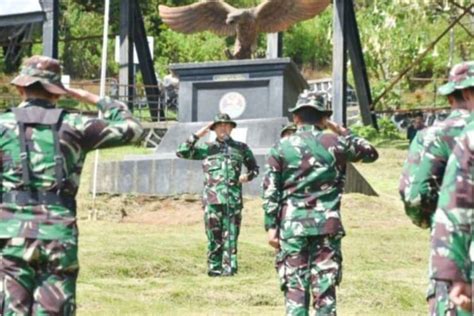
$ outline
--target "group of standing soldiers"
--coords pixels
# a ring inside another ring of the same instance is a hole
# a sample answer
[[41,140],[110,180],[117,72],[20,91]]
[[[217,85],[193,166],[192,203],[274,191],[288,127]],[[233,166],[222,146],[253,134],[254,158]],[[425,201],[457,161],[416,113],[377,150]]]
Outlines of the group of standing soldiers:
[[[294,123],[281,130],[281,139],[268,153],[263,184],[263,209],[269,244],[277,250],[276,265],[286,301],[287,315],[308,315],[311,297],[317,315],[336,315],[336,286],[341,280],[341,239],[345,234],[340,217],[340,208],[345,176],[345,164],[350,161],[374,162],[378,156],[377,152],[368,142],[329,120],[332,112],[326,108],[325,100],[317,94],[308,94],[300,97],[292,111]],[[440,93],[447,96],[453,111],[446,120],[418,132],[410,147],[400,182],[400,192],[407,214],[417,226],[432,228],[430,271],[430,283],[427,296],[431,315],[471,315],[472,303],[473,258],[474,184],[474,62],[468,62],[455,66],[450,73],[449,82],[440,88]],[[231,140],[230,133],[236,125],[227,115],[221,114],[210,124],[191,136],[178,150],[178,157],[204,160],[203,167],[206,177],[204,195],[206,229],[209,241],[208,250],[209,276],[230,275],[237,272],[236,252],[242,205],[240,184],[256,177],[259,169],[251,152],[245,144]],[[205,135],[209,129],[216,129],[216,141],[196,146],[198,139]],[[249,173],[240,179],[242,163],[246,165]],[[229,197],[229,186],[235,190]],[[229,165],[232,170],[229,178]]]
[[474,62],[464,62],[453,67],[450,72],[449,81],[438,90],[447,97],[452,109],[451,113],[446,119],[418,132],[410,146],[408,156],[404,166],[399,188],[400,194],[405,205],[405,212],[416,226],[431,229],[430,278],[427,298],[431,315],[472,315],[472,282],[474,278],[474,77]]
[[[308,315],[311,293],[314,307],[318,315],[336,315],[336,288],[342,277],[341,267],[342,261],[341,240],[345,233],[340,218],[340,208],[345,176],[346,163],[350,161],[374,162],[378,157],[377,151],[365,140],[352,134],[348,130],[329,120],[333,112],[327,108],[327,102],[321,95],[309,93],[300,97],[296,106],[289,110],[293,115],[294,123],[282,128],[280,139],[268,154],[263,183],[263,203],[265,227],[268,233],[269,244],[276,249],[276,265],[280,280],[281,288],[285,295],[287,315]],[[248,146],[231,138],[230,134],[236,123],[226,114],[218,114],[214,121],[193,134],[178,148],[177,155],[182,158],[202,160],[205,177],[203,201],[206,232],[208,239],[208,276],[228,276],[237,272],[237,241],[241,220],[242,198],[241,184],[258,176],[258,167],[254,157]],[[211,130],[215,130],[216,139],[202,144],[196,143]],[[247,173],[242,174],[242,165],[246,165]]]
[[[65,88],[60,82],[61,68],[57,60],[41,56],[34,56],[25,61],[20,74],[12,81],[22,98],[22,103],[16,108],[0,115],[1,186],[0,191],[0,315],[30,314],[71,315],[75,313],[75,290],[79,267],[77,257],[76,196],[83,164],[87,153],[95,149],[122,145],[140,139],[143,129],[124,104],[83,90]],[[276,249],[276,265],[285,297],[287,315],[308,315],[311,298],[317,315],[336,315],[336,287],[341,280],[342,251],[341,240],[345,234],[340,215],[341,200],[344,186],[346,162],[374,162],[379,155],[372,145],[329,119],[332,113],[323,97],[311,93],[301,96],[292,110],[293,123],[281,131],[281,139],[269,150],[263,182],[264,221],[269,244]],[[449,82],[441,88],[454,109],[447,120],[419,132],[411,145],[400,184],[400,190],[407,214],[416,225],[432,228],[431,279],[428,295],[432,315],[470,315],[473,276],[474,166],[474,62],[457,65],[451,72]],[[255,158],[247,145],[229,137],[236,124],[227,114],[218,114],[214,121],[190,136],[188,140],[179,146],[177,153],[181,158],[202,160],[205,177],[203,198],[204,218],[208,240],[208,276],[230,276],[238,272],[237,257],[237,243],[242,215],[242,185],[258,176],[259,170]],[[94,104],[104,113],[104,119],[92,119],[56,108],[56,103],[65,94],[82,102]],[[215,132],[216,140],[204,143],[197,142],[211,130]]]

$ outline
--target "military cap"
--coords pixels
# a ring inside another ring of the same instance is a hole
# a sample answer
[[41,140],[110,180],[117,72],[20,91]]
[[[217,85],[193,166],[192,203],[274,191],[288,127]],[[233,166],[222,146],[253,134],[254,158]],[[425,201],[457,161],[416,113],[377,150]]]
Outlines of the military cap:
[[310,107],[320,112],[326,113],[331,116],[333,112],[329,108],[327,100],[322,94],[313,92],[306,92],[301,94],[297,102],[295,107],[289,109],[289,112],[293,113],[304,107]]
[[210,128],[212,130],[214,130],[216,124],[221,123],[228,123],[232,125],[233,125],[234,129],[237,125],[236,122],[232,120],[228,114],[224,113],[220,113],[215,116],[213,123]]
[[61,82],[61,67],[59,61],[49,57],[36,55],[27,59],[23,64],[19,75],[12,80],[10,84],[23,87],[27,87],[37,82],[41,83],[45,90],[53,94],[62,95],[68,93],[66,89]]
[[465,89],[470,87],[474,87],[474,61],[465,62],[455,65],[451,70],[449,76],[448,82],[439,88],[438,91],[441,95],[448,95],[452,93],[456,90],[460,90]]
[[294,133],[297,129],[297,128],[296,124],[292,123],[288,123],[290,124],[285,125],[282,129],[280,133],[280,137],[283,137],[283,134],[288,131],[293,131]]

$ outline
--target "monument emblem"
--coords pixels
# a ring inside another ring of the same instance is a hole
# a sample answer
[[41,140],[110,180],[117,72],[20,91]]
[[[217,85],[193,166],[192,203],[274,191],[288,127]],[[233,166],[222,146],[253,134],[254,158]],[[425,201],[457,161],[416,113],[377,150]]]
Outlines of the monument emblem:
[[244,96],[238,92],[229,92],[222,96],[219,102],[219,109],[221,113],[225,113],[229,115],[233,119],[240,117],[244,113],[247,104],[246,100]]
[[160,18],[175,31],[187,34],[208,31],[224,36],[236,36],[234,53],[226,52],[230,59],[250,59],[257,46],[258,33],[274,33],[284,31],[294,24],[312,18],[324,10],[330,4],[332,0],[267,0],[252,8],[238,9],[221,0],[202,0],[193,4],[174,8],[163,5],[159,6]]

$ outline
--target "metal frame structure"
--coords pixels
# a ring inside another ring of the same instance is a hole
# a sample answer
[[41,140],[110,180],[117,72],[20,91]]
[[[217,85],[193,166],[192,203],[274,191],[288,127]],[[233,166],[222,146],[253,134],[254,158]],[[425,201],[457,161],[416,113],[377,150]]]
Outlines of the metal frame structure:
[[348,57],[350,58],[355,82],[355,86],[360,108],[363,125],[371,125],[377,128],[377,124],[375,115],[372,110],[372,97],[362,50],[359,32],[355,14],[353,0],[334,0],[333,25],[333,41],[334,45],[333,52],[333,75],[332,104],[334,115],[334,119],[338,123],[346,125],[347,121],[346,107],[347,99],[347,65]]
[[133,104],[135,70],[133,61],[134,43],[137,51],[139,64],[139,68],[142,74],[149,108],[152,121],[158,121],[164,119],[164,110],[160,106],[160,102],[159,97],[160,93],[152,59],[147,40],[143,17],[138,4],[136,0],[121,0],[120,5],[120,65],[119,84],[124,87],[120,94],[125,95],[128,100],[129,106],[132,110]]

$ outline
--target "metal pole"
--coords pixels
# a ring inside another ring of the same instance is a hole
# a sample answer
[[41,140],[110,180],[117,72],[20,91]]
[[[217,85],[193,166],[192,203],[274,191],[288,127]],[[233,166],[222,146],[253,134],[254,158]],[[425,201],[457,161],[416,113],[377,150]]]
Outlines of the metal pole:
[[46,15],[46,19],[43,24],[43,55],[56,59],[58,59],[58,45],[59,15],[59,0],[48,0],[44,2],[44,7]]
[[[104,25],[103,35],[102,56],[101,67],[100,88],[100,92],[99,94],[101,99],[105,97],[105,90],[106,72],[107,58],[108,38],[109,18],[109,14],[110,0],[105,0]],[[95,153],[94,165],[93,174],[93,190],[92,188],[93,197],[94,209],[95,207],[95,203],[97,191],[97,179],[99,156],[99,150],[96,150]],[[101,111],[99,111],[98,117],[102,118],[103,115]]]

